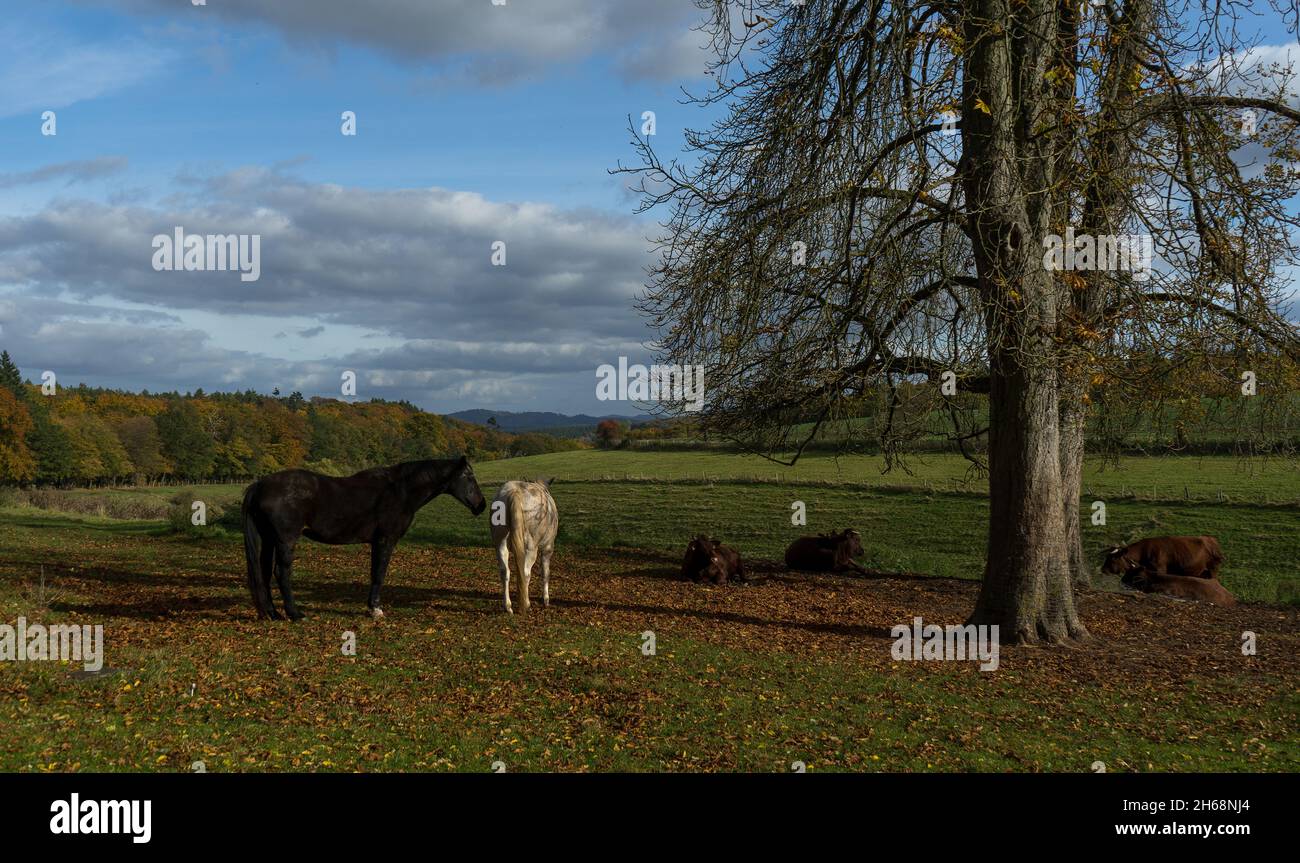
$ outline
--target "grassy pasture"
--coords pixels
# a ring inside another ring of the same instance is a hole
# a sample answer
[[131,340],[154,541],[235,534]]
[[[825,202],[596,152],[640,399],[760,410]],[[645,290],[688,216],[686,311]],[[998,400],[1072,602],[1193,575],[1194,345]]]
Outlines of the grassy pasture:
[[[561,510],[561,542],[581,546],[678,550],[693,532],[709,531],[738,546],[747,556],[779,560],[788,542],[799,534],[853,525],[863,532],[867,554],[865,564],[880,571],[978,579],[982,571],[987,512],[984,483],[959,456],[931,455],[909,458],[905,469],[885,473],[881,457],[812,455],[790,469],[759,458],[706,452],[655,453],[587,450],[481,463],[475,469],[489,498],[503,479],[557,477],[554,493]],[[1300,470],[1290,461],[1208,456],[1125,458],[1117,465],[1094,461],[1087,467],[1082,512],[1084,541],[1091,552],[1153,534],[1213,534],[1220,538],[1229,561],[1222,575],[1225,585],[1243,600],[1300,603]],[[456,546],[486,545],[488,528],[482,520],[467,519],[456,502],[442,497],[420,513],[407,541]],[[104,499],[125,500],[127,508],[161,514],[180,488],[66,491],[68,506],[81,513],[102,514]],[[242,485],[214,485],[195,488],[195,496],[219,508],[237,507]],[[789,521],[794,500],[807,504],[808,527],[795,527]],[[1107,503],[1107,525],[1091,524],[1091,504],[1096,499]]]
[[[640,452],[633,450],[601,450],[558,453],[482,463],[475,468],[481,480],[490,482],[525,476],[554,476],[562,480],[743,480],[782,483],[816,482],[900,488],[931,487],[938,489],[984,493],[987,481],[972,471],[970,463],[958,455],[940,453],[909,456],[902,466],[887,473],[884,458],[874,455],[848,455],[837,458],[823,453],[812,453],[790,468],[757,456],[701,451],[671,452]],[[1116,464],[1089,457],[1085,474],[1085,493],[1116,496],[1136,495],[1165,500],[1189,498],[1218,500],[1220,493],[1230,500],[1300,503],[1300,460],[1263,457],[1248,459],[1218,455],[1125,457]]]
[[[214,510],[216,526],[196,534],[170,533],[165,516],[180,488],[81,490],[46,494],[37,506],[0,502],[0,621],[103,623],[109,673],[84,680],[60,663],[0,663],[0,770],[187,770],[200,759],[208,770],[489,770],[499,760],[510,770],[787,770],[798,760],[810,770],[1086,770],[1099,759],[1111,770],[1299,770],[1300,596],[1300,517],[1294,468],[1220,457],[1133,459],[1089,470],[1085,498],[1107,501],[1108,525],[1084,529],[1092,548],[1150,533],[1216,533],[1229,557],[1224,583],[1243,600],[1285,603],[1225,609],[1094,589],[1079,595],[1093,640],[1069,649],[1007,649],[998,672],[982,674],[973,663],[900,663],[890,656],[890,627],[920,614],[927,622],[960,623],[973,603],[982,561],[987,502],[980,481],[949,455],[916,458],[907,473],[882,474],[879,458],[813,456],[792,469],[732,455],[585,451],[484,463],[476,467],[487,495],[506,478],[552,476],[563,528],[553,571],[553,607],[506,619],[502,612],[486,521],[441,498],[424,510],[393,560],[380,624],[364,616],[367,549],[300,544],[294,588],[309,617],[298,625],[257,623],[244,593],[241,542],[227,529],[241,486],[201,486],[192,491]],[[788,575],[772,564],[794,534],[850,525],[862,530],[874,579]],[[757,562],[755,584],[710,588],[676,580],[684,537],[702,529],[723,536]],[[1259,655],[1242,657],[1238,640],[1245,629],[1259,634]],[[794,499],[808,505],[808,528],[789,524]],[[340,653],[343,633],[357,635],[357,656]],[[640,652],[645,631],[656,633],[656,656]]]
[[[388,616],[377,624],[363,614],[366,549],[304,545],[298,561],[297,592],[310,616],[298,625],[256,622],[244,595],[237,542],[156,534],[147,524],[45,513],[7,514],[0,525],[0,619],[105,623],[109,674],[83,680],[59,663],[0,664],[0,769],[30,771],[108,770],[185,771],[202,760],[207,770],[490,770],[500,760],[509,771],[704,770],[788,771],[799,760],[810,770],[1084,770],[1100,759],[1110,771],[1296,770],[1300,765],[1297,741],[1300,611],[1260,606],[1223,609],[1087,590],[1080,599],[1094,639],[1079,648],[1005,650],[997,672],[981,673],[973,663],[896,662],[890,655],[889,627],[916,614],[938,623],[959,623],[975,596],[971,581],[897,576],[863,580],[760,572],[755,584],[710,589],[674,579],[675,555],[564,546],[556,555],[553,606],[508,619],[501,613],[490,550],[410,544],[398,549],[384,598]],[[1243,628],[1259,633],[1260,653],[1244,658],[1237,647]],[[39,603],[31,590],[36,569],[43,566],[53,592]],[[357,637],[357,655],[344,656],[339,647],[349,631]],[[644,631],[656,633],[656,655],[641,653]]]

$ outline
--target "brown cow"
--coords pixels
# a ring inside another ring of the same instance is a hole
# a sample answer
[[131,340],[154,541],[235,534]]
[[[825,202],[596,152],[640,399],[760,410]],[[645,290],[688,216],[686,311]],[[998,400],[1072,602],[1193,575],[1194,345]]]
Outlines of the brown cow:
[[802,537],[794,541],[785,552],[785,561],[788,569],[824,572],[836,572],[851,571],[864,575],[868,571],[853,559],[864,553],[860,535],[856,530],[846,530],[838,533],[822,534],[816,537]]
[[722,584],[731,579],[747,581],[741,557],[738,552],[718,541],[701,534],[692,539],[688,545],[682,567],[682,578],[698,582],[709,581],[715,584]]
[[1107,573],[1121,575],[1141,569],[1163,575],[1173,575],[1215,580],[1224,558],[1216,538],[1209,536],[1167,536],[1143,539],[1126,546],[1108,550],[1102,570]]
[[1236,600],[1218,581],[1211,579],[1156,573],[1142,569],[1134,569],[1126,573],[1121,579],[1124,584],[1149,593],[1158,593],[1178,598],[1201,601],[1222,606],[1236,606]]

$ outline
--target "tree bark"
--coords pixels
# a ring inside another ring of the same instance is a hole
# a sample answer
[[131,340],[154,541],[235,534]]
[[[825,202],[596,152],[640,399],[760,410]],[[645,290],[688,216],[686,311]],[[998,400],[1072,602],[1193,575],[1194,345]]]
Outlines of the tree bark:
[[[1003,643],[1060,642],[1087,637],[1087,631],[1078,616],[1073,595],[1073,571],[1064,521],[1066,484],[1062,475],[1057,372],[1042,356],[1051,350],[1050,339],[1035,328],[997,314],[990,326],[991,333],[1002,325],[1019,323],[1017,337],[1010,345],[1005,340],[992,357],[990,404],[989,466],[990,513],[987,556],[983,584],[969,623],[999,625]],[[1054,303],[1050,282],[1035,289],[1040,313],[1049,313]],[[1030,275],[1019,284],[1027,290],[1046,280]]]
[[1050,0],[1032,0],[1014,5],[1008,0],[975,0],[965,23],[965,42],[970,46],[963,84],[963,182],[976,268],[985,315],[990,368],[989,498],[990,512],[986,565],[980,593],[969,623],[999,626],[1002,643],[1062,642],[1088,635],[1076,612],[1066,535],[1060,443],[1059,358],[1054,340],[1060,299],[1055,277],[1041,265],[1042,238],[1051,230],[1056,206],[1055,173],[1059,142],[1050,134],[1032,134],[1068,95],[1053,91],[1045,72],[1058,58],[1054,52],[1058,7]]

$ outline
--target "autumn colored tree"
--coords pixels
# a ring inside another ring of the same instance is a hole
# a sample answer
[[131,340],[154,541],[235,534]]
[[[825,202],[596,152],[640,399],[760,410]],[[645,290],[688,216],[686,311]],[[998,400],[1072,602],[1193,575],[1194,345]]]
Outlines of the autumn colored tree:
[[153,416],[130,416],[117,421],[116,432],[136,472],[144,478],[158,477],[168,472],[170,468],[162,453],[162,443]]
[[352,467],[363,463],[359,457],[360,443],[360,433],[348,423],[342,414],[342,403],[325,400],[314,400],[308,407],[306,416],[311,437],[308,460],[312,462],[330,462],[334,464]]
[[253,447],[258,455],[254,466],[256,474],[263,474],[302,465],[310,449],[310,430],[304,414],[290,410],[277,400],[266,400],[258,405],[254,412],[253,426],[257,429],[258,444]]
[[595,435],[598,445],[605,448],[613,447],[621,440],[624,434],[624,425],[613,419],[605,419],[598,423],[595,430]]
[[572,444],[544,435],[531,435],[520,443],[515,435],[426,413],[409,403],[377,400],[357,404],[317,397],[308,402],[297,392],[283,398],[265,396],[250,390],[238,393],[206,393],[199,389],[193,396],[136,394],[79,385],[47,396],[38,387],[22,383],[17,366],[7,353],[0,353],[0,389],[11,394],[0,405],[0,468],[0,481],[35,481],[40,483],[107,482],[134,475],[138,480],[167,475],[194,480],[237,480],[305,465],[333,474],[344,474],[375,465],[462,454],[478,459],[571,448]]
[[33,423],[27,407],[7,385],[0,385],[0,483],[18,483],[30,481],[36,477],[37,462],[26,440],[33,429]]
[[56,416],[55,420],[62,428],[68,437],[73,457],[73,469],[72,478],[82,483],[90,484],[110,481],[130,474],[135,470],[123,445],[106,423],[93,413],[82,411],[65,416]]
[[412,414],[406,419],[402,449],[402,459],[413,460],[440,458],[448,454],[446,431],[442,418],[436,415],[421,412]]

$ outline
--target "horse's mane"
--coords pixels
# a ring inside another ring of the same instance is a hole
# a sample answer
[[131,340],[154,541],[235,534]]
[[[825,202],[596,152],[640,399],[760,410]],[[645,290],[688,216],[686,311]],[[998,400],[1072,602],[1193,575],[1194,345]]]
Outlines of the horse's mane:
[[410,485],[425,485],[439,486],[449,481],[462,462],[463,457],[448,459],[438,459],[420,460],[400,463],[390,468],[390,475],[398,482]]
[[460,457],[448,459],[431,459],[402,462],[392,467],[393,473],[402,478],[409,478],[425,473],[441,475],[447,472],[461,461]]

